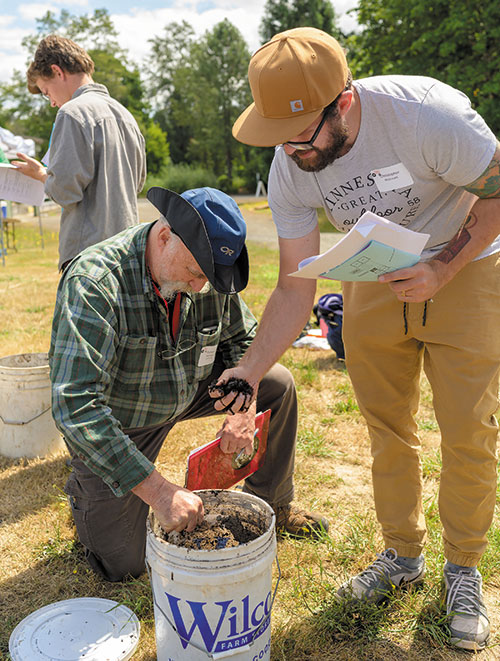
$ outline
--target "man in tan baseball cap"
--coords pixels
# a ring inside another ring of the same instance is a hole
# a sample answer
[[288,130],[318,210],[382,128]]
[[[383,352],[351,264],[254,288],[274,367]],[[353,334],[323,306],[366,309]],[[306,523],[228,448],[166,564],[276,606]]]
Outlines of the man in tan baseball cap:
[[[424,549],[426,537],[416,413],[422,363],[432,385],[434,406],[441,433],[443,472],[440,488],[440,511],[445,559],[444,573],[451,644],[474,651],[486,647],[490,626],[482,595],[482,580],[477,565],[485,549],[496,502],[496,459],[497,425],[491,422],[497,405],[500,356],[500,144],[464,94],[439,81],[425,76],[378,76],[352,81],[342,47],[333,37],[315,28],[301,27],[278,34],[254,54],[249,65],[249,79],[254,101],[237,120],[232,131],[238,141],[257,146],[276,146],[268,182],[268,200],[280,241],[280,276],[259,324],[257,335],[237,367],[222,373],[219,385],[232,378],[245,380],[253,387],[300,333],[310,317],[316,290],[315,280],[289,276],[301,261],[320,252],[317,208],[324,208],[327,217],[342,233],[350,230],[366,210],[413,230],[431,235],[419,262],[412,267],[383,273],[375,263],[364,278],[343,282],[343,338],[347,366],[360,408],[366,419],[372,445],[374,500],[386,547],[367,569],[345,583],[338,591],[339,598],[365,599],[378,604],[400,585],[421,583],[425,573]],[[234,390],[214,403],[217,409],[231,402],[233,412],[249,403]],[[480,302],[465,326],[462,318],[464,298]]]
[[356,103],[355,92],[351,90],[352,77],[348,67],[344,51],[338,41],[326,33],[315,28],[304,27],[289,30],[278,34],[269,42],[256,51],[249,64],[249,79],[254,101],[238,118],[233,127],[233,137],[244,143],[256,146],[273,146],[282,144],[285,152],[302,171],[320,171],[348,151],[356,138],[359,126],[359,107]]
[[344,91],[348,78],[348,68],[343,48],[333,37],[315,28],[298,28],[277,34],[254,54],[250,62],[248,75],[254,101],[241,115],[234,124],[232,135],[241,142],[257,146],[272,146],[280,144],[301,133],[322,114],[324,109]]

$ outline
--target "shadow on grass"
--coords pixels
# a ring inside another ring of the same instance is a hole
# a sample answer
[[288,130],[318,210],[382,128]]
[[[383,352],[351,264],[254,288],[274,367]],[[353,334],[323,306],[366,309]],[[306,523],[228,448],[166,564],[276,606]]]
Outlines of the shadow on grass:
[[387,639],[385,632],[389,613],[388,609],[361,602],[338,602],[333,599],[320,610],[301,620],[285,630],[273,633],[273,659],[292,659],[296,661],[381,661],[409,659],[408,654],[401,647]]
[[[347,601],[339,602],[330,597],[322,609],[282,627],[276,627],[273,634],[273,661],[366,661],[466,661],[470,659],[498,660],[500,656],[496,647],[477,653],[460,650],[449,645],[449,635],[443,585],[423,595],[419,590],[389,598],[385,605],[378,606],[365,602]],[[422,606],[422,597],[427,602]]]
[[11,524],[39,510],[60,500],[65,500],[63,488],[70,470],[66,463],[68,455],[62,454],[50,459],[45,459],[38,464],[28,459],[8,459],[4,457],[0,457],[0,471],[7,473],[12,468],[21,467],[11,474],[0,474],[0,522]]
[[[3,615],[0,619],[0,659],[8,658],[9,639],[13,630],[23,619],[36,610],[54,602],[74,598],[89,597],[111,599],[130,608],[137,616],[141,622],[141,639],[147,636],[154,639],[154,616],[150,584],[146,572],[140,578],[118,583],[110,583],[96,575],[89,567],[85,559],[83,547],[79,542],[75,542],[68,551],[52,555],[49,559],[33,563],[30,567],[10,578],[0,582],[0,611]],[[150,657],[141,656],[144,661],[155,661],[156,655],[152,653]]]
[[448,617],[446,613],[445,592],[444,584],[441,583],[434,596],[420,611],[415,619],[413,640],[410,649],[420,654],[423,649],[429,650],[426,657],[431,661],[449,661],[453,659],[464,661],[475,659],[496,660],[500,658],[500,651],[496,645],[481,652],[476,652],[459,649],[450,645],[450,632],[448,626]]
[[335,353],[332,348],[331,353],[326,352],[320,356],[315,357],[315,366],[318,370],[322,370],[333,369],[340,372],[346,372],[346,368],[345,361],[337,358]]
[[[438,596],[424,606],[420,611],[414,621],[414,634],[411,649],[416,651],[424,649],[430,650],[428,657],[430,660],[449,659],[453,651],[448,645],[449,641],[449,630],[447,626],[447,616],[443,597]],[[460,652],[460,658],[464,658],[464,661],[471,656],[466,653]]]

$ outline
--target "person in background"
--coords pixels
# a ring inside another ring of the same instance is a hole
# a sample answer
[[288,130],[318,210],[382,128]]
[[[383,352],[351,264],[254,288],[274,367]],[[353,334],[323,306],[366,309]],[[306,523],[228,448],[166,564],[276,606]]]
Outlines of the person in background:
[[[237,377],[254,386],[305,326],[314,303],[315,281],[289,277],[300,261],[320,252],[316,209],[322,207],[338,230],[349,231],[366,209],[418,232],[431,234],[421,260],[417,265],[380,276],[377,282],[343,282],[344,309],[343,332],[347,367],[361,411],[366,419],[372,445],[374,498],[385,547],[373,564],[340,587],[338,599],[365,599],[379,604],[398,587],[422,582],[425,571],[424,550],[426,530],[422,500],[422,481],[416,420],[422,365],[432,388],[435,411],[441,434],[442,465],[439,498],[445,556],[444,577],[452,645],[472,651],[486,647],[490,630],[478,564],[484,552],[496,502],[496,463],[498,390],[500,357],[500,144],[464,94],[432,78],[421,76],[377,76],[352,82],[344,51],[335,39],[318,29],[303,27],[277,34],[252,56],[248,71],[254,101],[235,122],[232,135],[245,144],[276,147],[268,184],[268,198],[280,240],[280,274],[252,344],[237,366],[221,375],[220,384]],[[214,392],[216,409],[231,401],[233,411],[247,406],[251,398],[235,389],[229,393]]]
[[[256,320],[238,294],[248,282],[248,257],[245,245],[246,226],[236,203],[227,195],[213,188],[190,189],[181,195],[162,188],[151,188],[147,197],[162,215],[156,222],[138,225],[83,251],[64,272],[58,288],[49,358],[52,387],[52,412],[72,456],[73,470],[66,485],[77,529],[91,567],[111,582],[121,580],[128,575],[137,576],[144,570],[146,523],[149,505],[165,531],[191,531],[203,519],[203,506],[199,495],[165,479],[153,465],[169,432],[177,422],[215,414],[207,387],[227,368],[237,363],[254,338]],[[262,378],[257,399],[247,412],[227,416],[221,427],[221,448],[224,452],[253,451],[256,409],[271,409],[268,444],[262,467],[245,480],[244,491],[260,497],[274,507],[277,529],[298,536],[313,536],[328,528],[327,520],[293,506],[293,475],[297,422],[297,403],[294,382],[288,370],[277,364]]]
[[69,39],[56,35],[50,35],[40,41],[27,73],[28,89],[32,94],[41,94],[58,110],[51,138],[47,168],[36,160],[22,153],[17,154],[20,161],[12,161],[22,173],[44,183],[47,196],[62,207],[59,237],[59,270],[63,269],[83,249],[138,223],[137,194],[142,190],[146,175],[145,141],[133,116],[124,106],[110,96],[106,87],[93,81],[94,63],[86,51]]

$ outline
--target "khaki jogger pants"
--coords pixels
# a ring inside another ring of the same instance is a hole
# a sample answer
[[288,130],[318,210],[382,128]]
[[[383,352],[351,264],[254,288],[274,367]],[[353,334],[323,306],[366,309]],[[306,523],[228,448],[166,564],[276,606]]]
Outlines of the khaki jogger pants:
[[418,408],[422,364],[432,389],[434,409],[441,434],[442,467],[439,492],[439,507],[446,558],[455,564],[475,566],[487,546],[486,536],[493,517],[496,493],[496,450],[498,425],[494,415],[498,407],[498,388],[500,357],[500,257],[494,255],[468,264],[429,301],[424,315],[425,303],[407,305],[405,319],[403,305],[385,284],[373,283],[344,283],[344,310],[343,333],[346,352],[346,363],[361,411],[366,419],[371,440],[373,461],[372,473],[375,504],[386,547],[395,548],[400,555],[415,557],[421,553],[425,542],[426,530],[422,502],[422,477],[415,415]]

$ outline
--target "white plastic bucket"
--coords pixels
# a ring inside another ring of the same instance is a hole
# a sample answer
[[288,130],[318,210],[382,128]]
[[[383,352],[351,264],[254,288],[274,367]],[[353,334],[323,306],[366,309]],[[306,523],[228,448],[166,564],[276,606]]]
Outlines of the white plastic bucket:
[[146,559],[153,591],[157,650],[157,661],[205,661],[209,659],[228,659],[238,661],[269,661],[271,642],[270,615],[277,587],[272,592],[272,563],[276,556],[275,516],[271,507],[260,498],[235,491],[214,491],[197,491],[206,504],[216,498],[223,499],[263,518],[265,533],[253,540],[235,547],[216,550],[197,550],[174,545],[156,536],[148,519]]
[[56,427],[51,414],[51,394],[48,359],[47,353],[28,353],[8,356],[0,358],[0,454],[11,458],[44,456],[62,450],[65,445],[60,433]]

